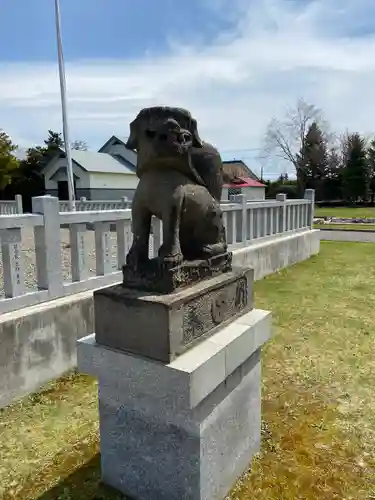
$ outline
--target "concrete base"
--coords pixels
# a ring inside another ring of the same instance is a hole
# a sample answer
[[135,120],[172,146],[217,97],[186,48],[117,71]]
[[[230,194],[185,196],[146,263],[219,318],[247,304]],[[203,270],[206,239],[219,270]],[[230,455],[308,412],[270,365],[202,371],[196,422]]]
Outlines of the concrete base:
[[76,343],[78,339],[86,335],[94,330],[94,312],[92,292],[85,292],[0,315],[0,408],[28,394],[37,391],[44,383],[57,378],[67,371],[77,367],[77,356]]
[[78,341],[78,366],[81,371],[98,376],[102,472],[103,481],[136,500],[218,500],[224,498],[234,484],[237,478],[247,467],[260,446],[261,390],[260,350],[271,334],[271,315],[268,311],[253,310],[179,357],[168,365],[116,351],[96,344],[94,334]]
[[243,248],[239,248],[233,251],[233,266],[246,267],[250,267],[254,268],[254,279],[258,280],[268,275],[307,259],[314,255],[318,254],[320,249],[320,231],[307,229],[268,237],[255,240]]

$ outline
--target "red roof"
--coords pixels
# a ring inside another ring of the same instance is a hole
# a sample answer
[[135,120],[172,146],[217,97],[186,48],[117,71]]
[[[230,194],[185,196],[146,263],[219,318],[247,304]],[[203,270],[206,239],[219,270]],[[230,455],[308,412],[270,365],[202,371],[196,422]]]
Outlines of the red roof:
[[232,188],[239,187],[239,188],[246,187],[265,187],[265,185],[251,178],[247,178],[241,177],[242,178],[237,177],[235,182],[229,183],[224,185],[224,187]]

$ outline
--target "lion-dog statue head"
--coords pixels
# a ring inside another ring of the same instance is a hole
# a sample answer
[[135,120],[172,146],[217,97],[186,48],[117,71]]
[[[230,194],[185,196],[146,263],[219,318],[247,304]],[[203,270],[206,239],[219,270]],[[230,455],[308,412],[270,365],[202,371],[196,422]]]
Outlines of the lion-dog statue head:
[[130,123],[130,134],[125,147],[137,151],[137,176],[140,178],[144,172],[150,169],[165,168],[179,170],[198,184],[206,186],[216,199],[220,199],[222,184],[222,163],[218,151],[211,145],[201,140],[197,128],[197,122],[188,110],[182,108],[157,106],[146,108],[140,111],[136,118]]

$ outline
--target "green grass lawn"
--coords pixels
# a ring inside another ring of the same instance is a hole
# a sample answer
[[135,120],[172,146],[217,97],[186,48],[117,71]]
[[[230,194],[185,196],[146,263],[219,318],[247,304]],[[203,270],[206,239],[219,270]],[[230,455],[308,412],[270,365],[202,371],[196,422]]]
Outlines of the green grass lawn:
[[375,207],[332,207],[334,208],[327,207],[321,208],[315,207],[314,213],[315,217],[335,217],[352,218],[350,217],[359,218],[375,218]]
[[[320,255],[255,283],[255,307],[272,310],[276,334],[263,351],[263,408],[262,451],[253,461],[251,469],[240,479],[230,495],[230,500],[364,500],[375,498],[375,368],[375,248],[373,244],[356,243],[322,242]],[[96,382],[91,378],[73,374],[48,386],[41,392],[0,412],[0,498],[4,500],[119,500],[124,497],[100,485]]]
[[375,231],[375,224],[365,224],[356,223],[352,224],[314,224],[314,228],[317,229],[327,229],[346,230],[351,229],[349,230],[364,231]]

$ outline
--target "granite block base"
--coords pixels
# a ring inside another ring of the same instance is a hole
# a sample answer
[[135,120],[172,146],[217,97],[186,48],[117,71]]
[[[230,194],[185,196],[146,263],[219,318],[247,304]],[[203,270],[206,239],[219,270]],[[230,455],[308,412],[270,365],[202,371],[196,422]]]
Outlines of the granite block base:
[[78,341],[78,364],[80,371],[98,376],[102,481],[135,500],[222,500],[234,485],[236,480],[246,469],[260,446],[261,404],[261,347],[269,338],[271,331],[271,318],[269,312],[254,309],[214,335],[180,356],[169,365],[107,348],[96,343],[94,334]]

